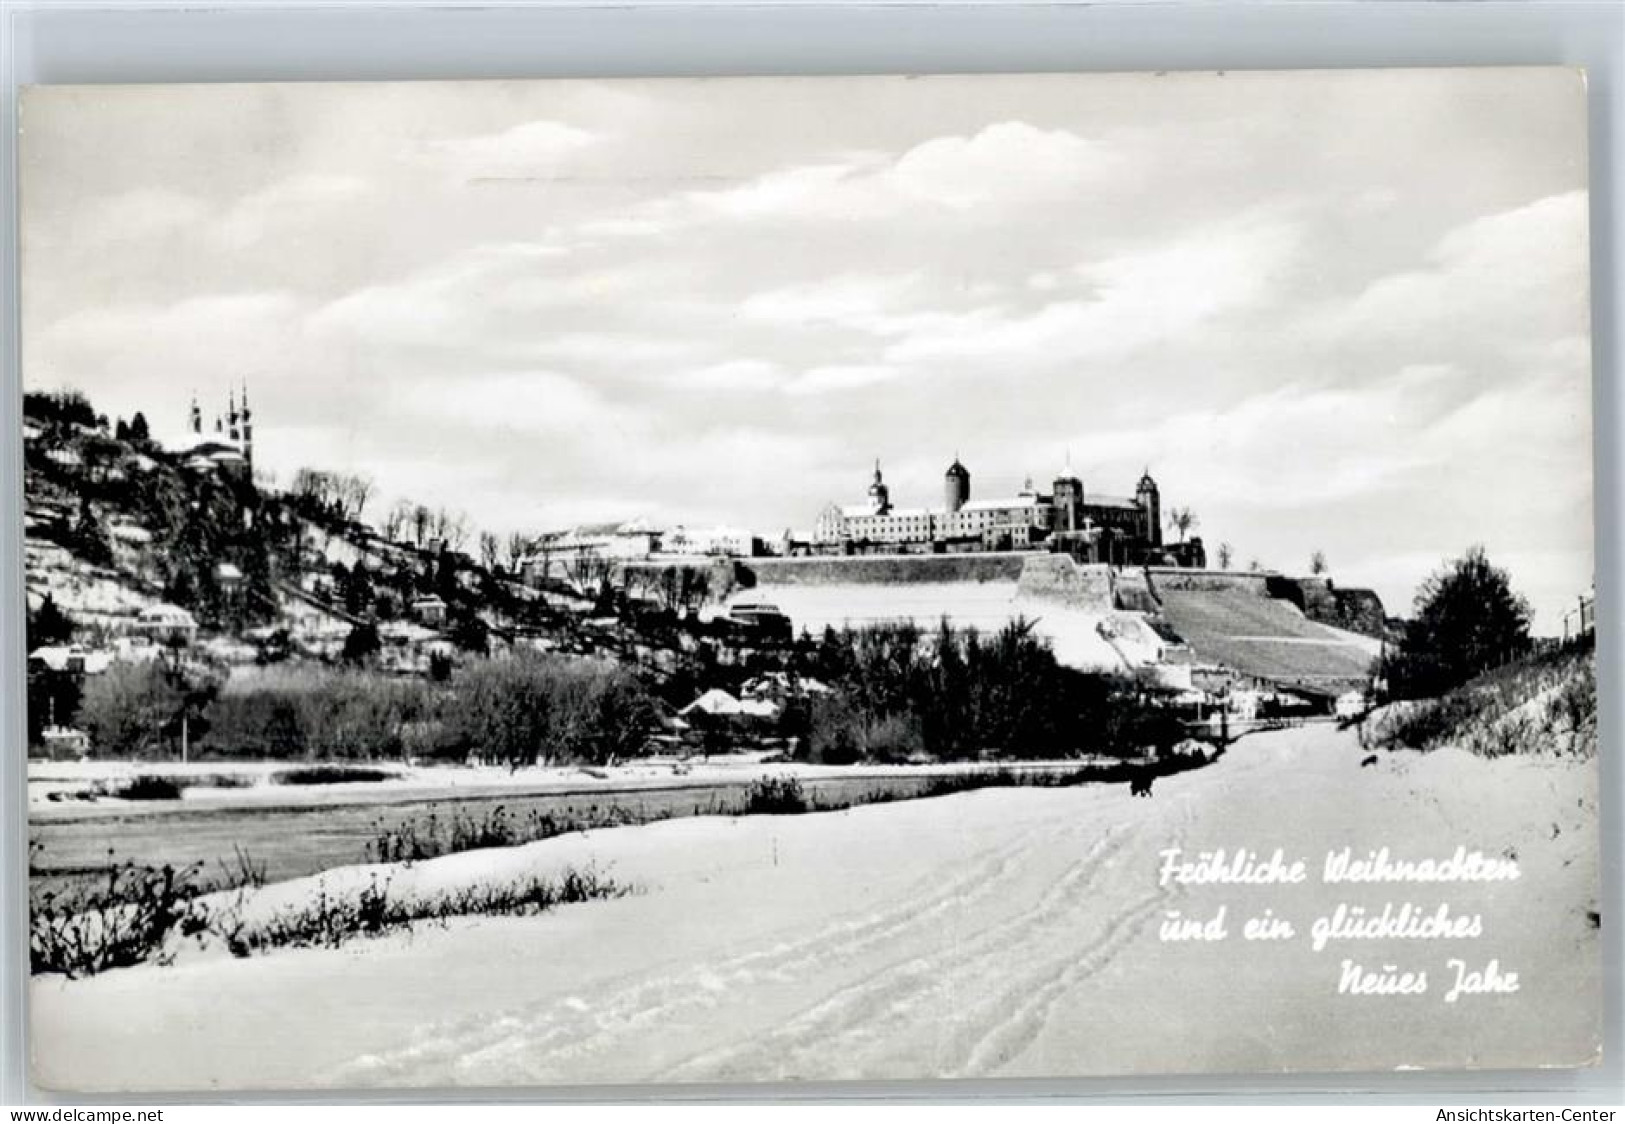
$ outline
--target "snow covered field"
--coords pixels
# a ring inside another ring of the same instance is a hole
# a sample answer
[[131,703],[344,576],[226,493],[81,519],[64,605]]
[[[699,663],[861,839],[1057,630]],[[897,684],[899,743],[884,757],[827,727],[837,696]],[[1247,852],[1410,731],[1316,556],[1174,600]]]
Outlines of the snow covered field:
[[[591,866],[643,892],[527,918],[474,919],[332,950],[283,951],[246,961],[200,950],[167,967],[143,966],[76,982],[38,976],[31,986],[35,1078],[46,1087],[77,1091],[930,1077],[1576,1065],[1594,1060],[1600,1039],[1600,989],[1595,765],[1520,758],[1488,761],[1452,751],[1389,755],[1367,768],[1351,734],[1320,726],[1246,738],[1213,767],[1158,781],[1153,800],[1131,799],[1123,786],[987,791],[810,816],[689,819],[562,837],[504,852],[471,852],[392,871],[391,892],[425,893],[519,873]],[[1308,940],[1244,941],[1242,921],[1268,907],[1303,931],[1342,903],[1380,910],[1385,902],[1483,916],[1477,939],[1336,941],[1318,953]],[[1396,858],[1447,858],[1459,845],[1519,863],[1517,881],[1440,884],[1319,884],[1327,851],[1388,847]],[[1270,887],[1158,884],[1162,850],[1277,849],[1309,863],[1308,884]],[[1426,995],[1337,995],[1343,960],[1428,972]],[[1519,974],[1517,993],[1466,995],[1447,1003],[1455,959]],[[1170,910],[1204,921],[1224,904],[1231,934],[1224,942],[1158,940]],[[259,909],[310,895],[315,878],[269,886]],[[356,867],[319,876],[330,893],[363,883],[374,871]]]

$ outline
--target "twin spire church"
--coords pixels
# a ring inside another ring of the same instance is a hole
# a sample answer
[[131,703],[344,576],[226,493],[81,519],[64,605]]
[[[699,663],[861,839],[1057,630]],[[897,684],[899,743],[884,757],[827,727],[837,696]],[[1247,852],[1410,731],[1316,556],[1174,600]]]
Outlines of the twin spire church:
[[187,445],[181,450],[187,454],[184,466],[197,471],[222,471],[230,473],[251,473],[253,461],[253,417],[246,384],[241,387],[240,399],[236,389],[229,391],[227,412],[214,416],[212,429],[206,429],[202,412],[195,394],[190,403]]

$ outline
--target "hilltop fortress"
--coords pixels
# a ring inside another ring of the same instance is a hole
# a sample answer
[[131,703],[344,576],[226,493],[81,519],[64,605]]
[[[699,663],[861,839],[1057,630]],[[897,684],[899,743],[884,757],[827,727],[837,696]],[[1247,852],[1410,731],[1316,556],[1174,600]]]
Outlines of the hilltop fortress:
[[971,473],[956,457],[944,474],[942,508],[906,508],[894,506],[877,460],[865,504],[844,506],[831,502],[819,515],[811,541],[804,553],[835,554],[882,553],[939,553],[1046,550],[1070,555],[1081,562],[1119,565],[1162,565],[1203,568],[1207,562],[1201,539],[1164,543],[1160,489],[1148,470],[1141,477],[1131,498],[1087,492],[1068,460],[1047,493],[1036,490],[1030,476],[1021,490],[1013,497],[972,500]]

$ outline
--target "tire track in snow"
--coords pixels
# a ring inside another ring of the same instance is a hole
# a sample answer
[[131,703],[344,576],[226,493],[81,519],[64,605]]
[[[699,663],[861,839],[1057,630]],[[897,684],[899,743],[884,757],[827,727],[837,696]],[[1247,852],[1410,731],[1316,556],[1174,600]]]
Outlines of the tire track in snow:
[[[830,1057],[873,1058],[876,1045],[889,1042],[895,1029],[918,1028],[922,1007],[927,1014],[945,1005],[945,994],[967,977],[984,983],[1008,977],[1012,955],[1089,911],[1089,889],[1125,845],[1130,825],[1107,825],[1086,851],[1043,890],[1033,904],[934,954],[906,956],[831,994],[774,1030],[747,1042],[703,1052],[657,1075],[666,1080],[723,1079],[741,1075],[826,1076]],[[1066,835],[1101,831],[1095,824],[1075,826]],[[1052,833],[1045,842],[1064,846],[1064,840]]]
[[[917,1054],[898,1065],[885,1062],[886,1046],[899,1041],[918,1044],[921,1023],[948,1010],[960,1030],[940,1039],[931,1073],[942,1076],[976,1075],[1006,1063],[1032,1043],[1062,995],[1101,969],[1136,938],[1151,918],[1184,891],[1174,886],[1138,897],[1123,913],[1102,915],[1098,906],[1101,875],[1144,876],[1145,870],[1115,861],[1146,829],[1144,819],[1110,825],[1079,861],[1069,865],[1032,906],[933,957],[915,957],[894,963],[822,1000],[773,1032],[751,1042],[704,1052],[658,1075],[665,1080],[725,1079],[763,1076],[851,1078],[892,1075],[920,1065]],[[1189,797],[1174,802],[1173,845],[1181,845],[1194,813]],[[967,1008],[960,999],[961,992],[995,983],[999,990]],[[1058,945],[1035,966],[1019,967],[1020,959]],[[1079,946],[1072,937],[1095,927],[1099,935]],[[851,1059],[847,1069],[829,1070],[831,1057]],[[1170,845],[1168,836],[1157,835],[1155,847]]]
[[454,1080],[467,1081],[489,1073],[510,1081],[516,1071],[534,1080],[557,1075],[557,1064],[612,1048],[619,1039],[694,1010],[716,1007],[763,980],[784,982],[864,954],[876,946],[898,942],[906,932],[934,924],[945,911],[985,897],[1016,868],[1036,837],[1055,837],[1051,824],[1042,822],[986,854],[948,880],[935,873],[914,880],[898,899],[877,912],[832,920],[817,931],[711,963],[694,964],[663,975],[637,974],[606,983],[610,993],[599,1000],[578,996],[549,1001],[539,1009],[517,1009],[452,1024],[429,1024],[416,1031],[416,1042],[389,1052],[356,1059],[336,1071],[340,1081],[365,1073],[369,1081],[391,1076],[416,1082],[426,1073],[445,1071]]

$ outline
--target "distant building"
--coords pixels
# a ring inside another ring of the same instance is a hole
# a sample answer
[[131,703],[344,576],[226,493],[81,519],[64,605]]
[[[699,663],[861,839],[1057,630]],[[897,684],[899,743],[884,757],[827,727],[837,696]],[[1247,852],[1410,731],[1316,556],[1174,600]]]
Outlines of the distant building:
[[194,472],[222,472],[234,475],[251,474],[253,461],[253,418],[246,385],[243,385],[240,404],[235,390],[229,392],[227,413],[215,416],[212,432],[205,430],[203,415],[195,395],[191,402],[188,420],[189,444],[178,447],[177,452],[184,454],[183,466]]
[[28,654],[29,662],[60,673],[65,672],[83,675],[94,675],[105,671],[114,660],[114,652],[75,644],[41,647]]
[[192,614],[183,608],[165,602],[142,609],[131,629],[136,633],[150,637],[158,643],[179,644],[191,644],[196,638],[198,626]]
[[669,530],[660,538],[659,549],[664,554],[751,557],[764,552],[758,539],[750,531],[734,527],[689,528],[679,524]]
[[438,596],[431,595],[413,600],[411,607],[413,617],[425,626],[437,627],[445,623],[447,616],[447,603]]
[[865,504],[844,506],[831,503],[819,514],[812,536],[813,546],[824,551],[857,552],[873,549],[932,550],[1052,550],[1065,552],[1086,561],[1128,564],[1158,563],[1200,567],[1206,563],[1200,540],[1166,545],[1162,536],[1160,490],[1148,471],[1142,475],[1133,497],[1088,493],[1069,463],[1056,475],[1048,492],[1038,491],[1030,477],[1015,496],[973,500],[970,473],[957,457],[944,473],[944,503],[940,509],[895,507],[877,461]]

